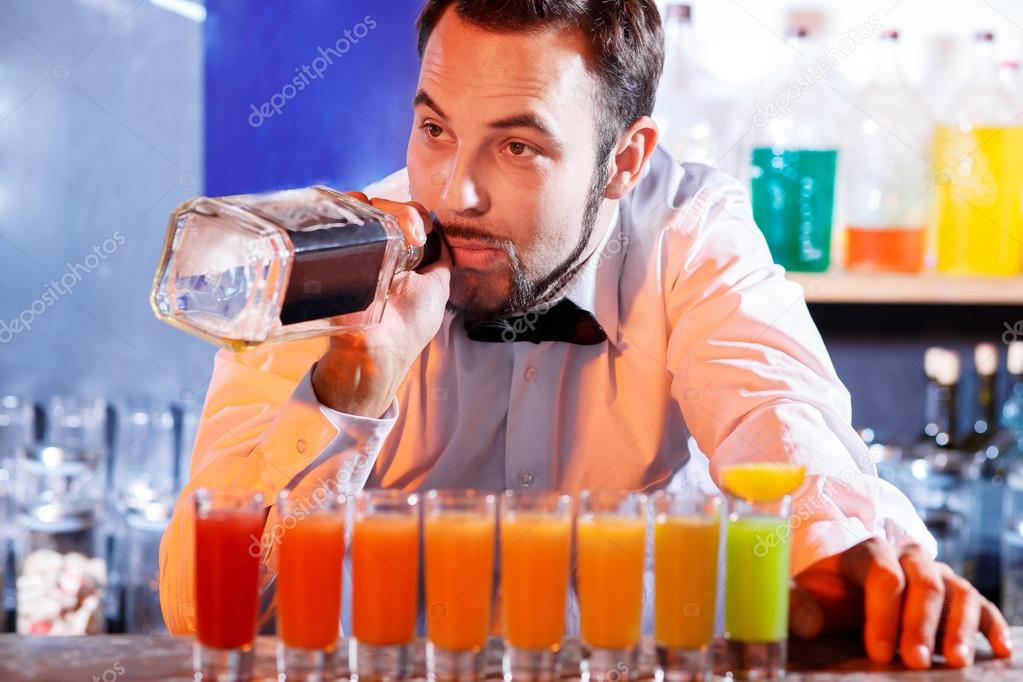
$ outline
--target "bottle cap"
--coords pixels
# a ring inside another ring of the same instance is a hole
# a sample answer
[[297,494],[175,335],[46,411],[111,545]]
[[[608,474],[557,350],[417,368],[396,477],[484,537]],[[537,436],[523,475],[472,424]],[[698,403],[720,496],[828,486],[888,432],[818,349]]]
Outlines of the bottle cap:
[[422,249],[422,255],[418,263],[413,269],[419,270],[439,260],[442,253],[442,238],[439,231],[435,230],[428,234],[426,241]]
[[1007,368],[1010,373],[1016,375],[1023,375],[1023,341],[1014,341],[1008,346],[1007,357]]
[[939,347],[930,347],[926,349],[924,356],[924,371],[927,378],[934,379],[940,362],[940,358],[941,354],[947,352],[946,349]]
[[688,22],[692,21],[692,8],[690,4],[686,3],[672,3],[667,6],[666,16],[669,19]]
[[978,374],[982,376],[992,376],[996,374],[998,365],[998,350],[994,343],[982,343],[975,346],[974,357],[975,367]]
[[958,383],[961,373],[961,363],[960,356],[958,352],[946,349],[940,354],[938,363],[934,377],[937,382],[945,386],[950,386]]

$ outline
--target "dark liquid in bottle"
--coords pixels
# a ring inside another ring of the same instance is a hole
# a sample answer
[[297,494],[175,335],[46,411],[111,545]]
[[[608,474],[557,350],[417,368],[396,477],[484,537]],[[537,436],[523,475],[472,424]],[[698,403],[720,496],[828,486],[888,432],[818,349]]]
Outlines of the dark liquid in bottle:
[[[282,324],[287,325],[365,311],[374,301],[388,243],[387,233],[379,223],[371,222],[366,224],[340,226],[291,234],[295,255],[280,317]],[[440,258],[440,234],[435,231],[428,236],[419,268],[425,267]]]
[[361,225],[348,225],[316,230],[290,233],[295,255],[280,317],[282,324],[288,325],[362,311],[368,308],[374,300],[387,246],[387,233],[379,223],[372,222]]

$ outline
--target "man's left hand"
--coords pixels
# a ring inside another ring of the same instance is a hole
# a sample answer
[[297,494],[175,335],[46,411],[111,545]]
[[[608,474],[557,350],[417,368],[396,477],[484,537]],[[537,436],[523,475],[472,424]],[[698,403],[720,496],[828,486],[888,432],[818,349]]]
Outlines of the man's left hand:
[[1002,614],[967,581],[954,573],[948,565],[932,560],[918,546],[896,547],[881,538],[871,538],[839,554],[820,560],[795,577],[790,599],[790,630],[799,637],[810,638],[823,634],[862,629],[867,655],[876,663],[890,663],[897,651],[906,667],[923,670],[931,665],[934,654],[941,653],[950,667],[970,666],[974,659],[974,642],[977,631],[986,636],[996,657],[1010,657],[1012,652],[1010,630]]

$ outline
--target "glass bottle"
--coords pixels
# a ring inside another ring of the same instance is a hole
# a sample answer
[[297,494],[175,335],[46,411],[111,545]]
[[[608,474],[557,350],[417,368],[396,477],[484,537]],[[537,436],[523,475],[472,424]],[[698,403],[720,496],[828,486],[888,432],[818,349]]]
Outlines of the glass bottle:
[[318,186],[263,194],[194,199],[177,208],[171,217],[163,253],[150,299],[157,318],[215,344],[238,350],[264,343],[303,339],[376,324],[382,317],[393,276],[437,260],[440,252],[439,234],[434,231],[423,248],[407,244],[395,217],[327,187]]
[[970,498],[977,514],[971,549],[972,561],[976,568],[972,581],[985,597],[998,604],[1000,593],[1000,541],[1006,480],[1012,463],[1015,459],[1016,435],[1005,429],[1000,429],[995,391],[996,377],[999,357],[997,345],[986,343],[975,347],[975,362],[977,377],[977,399],[978,413],[972,429],[963,440],[962,450],[973,455],[977,469],[976,479],[972,483]]
[[654,114],[661,132],[661,143],[677,161],[702,163],[735,175],[739,172],[736,145],[742,134],[735,101],[727,94],[714,77],[698,64],[693,38],[692,7],[689,3],[672,2],[667,6],[665,14],[665,37],[666,49],[664,69],[657,96]]
[[1023,239],[1023,163],[1023,126],[1018,117],[1018,107],[1000,81],[998,61],[994,52],[994,34],[983,31],[976,36],[973,76],[942,113],[943,122],[936,130],[934,140],[934,163],[938,188],[937,266],[940,271],[954,274],[1015,275],[1021,271],[1021,243]]
[[878,60],[873,80],[855,99],[857,104],[847,122],[843,158],[846,193],[846,224],[845,259],[847,267],[855,270],[917,272],[923,269],[925,254],[925,223],[930,182],[929,160],[924,156],[933,127],[924,104],[906,82],[898,58],[899,31],[887,30],[882,33],[878,47]]
[[1009,622],[1014,625],[1023,625],[1023,341],[1013,341],[1009,344],[1007,354],[1008,392],[1002,408],[1001,421],[1003,438],[999,442],[1004,449],[1001,455],[1005,480],[1002,505],[1001,540],[999,548],[1001,574],[1000,579],[1002,610]]
[[791,32],[789,48],[794,54],[787,76],[768,101],[757,105],[754,117],[754,144],[750,158],[751,196],[754,219],[764,234],[775,261],[790,271],[823,272],[829,268],[833,226],[839,132],[827,88],[818,82],[825,77],[815,65],[808,26],[797,26]]
[[974,524],[978,516],[971,494],[977,474],[973,458],[953,447],[957,441],[956,416],[961,366],[958,353],[942,348],[929,348],[925,354],[925,370],[928,380],[925,402],[926,425],[918,442],[905,450],[898,466],[896,487],[903,491],[915,507],[938,544],[938,558],[951,566],[958,572],[973,571],[969,553]]

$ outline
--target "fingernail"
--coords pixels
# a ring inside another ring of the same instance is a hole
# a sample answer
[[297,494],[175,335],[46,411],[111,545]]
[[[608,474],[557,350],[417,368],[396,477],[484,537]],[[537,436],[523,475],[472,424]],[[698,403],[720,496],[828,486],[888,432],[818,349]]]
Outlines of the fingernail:
[[953,647],[954,658],[962,662],[966,665],[972,664],[973,656],[969,647],[964,643],[959,643]]
[[929,666],[931,663],[931,653],[927,646],[923,645],[918,645],[912,649],[913,657],[917,659],[922,666]]

